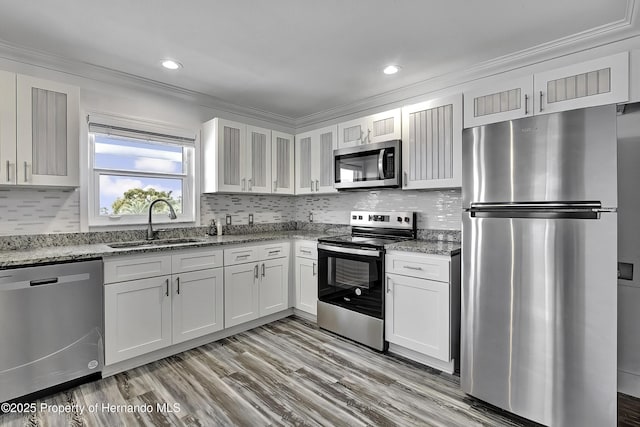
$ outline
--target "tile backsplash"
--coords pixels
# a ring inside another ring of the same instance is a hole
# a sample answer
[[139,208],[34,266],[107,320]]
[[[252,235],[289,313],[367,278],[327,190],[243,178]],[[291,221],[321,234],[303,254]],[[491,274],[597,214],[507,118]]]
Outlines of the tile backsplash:
[[[201,224],[206,227],[214,217],[224,223],[226,215],[231,215],[233,225],[243,225],[248,223],[248,217],[251,213],[255,224],[298,222],[307,222],[311,212],[315,224],[348,225],[350,210],[405,210],[418,212],[418,229],[461,230],[461,189],[422,191],[385,190],[343,192],[335,194],[298,196],[231,194],[207,194],[201,196]],[[34,189],[0,188],[0,235],[13,235],[80,232],[80,221],[79,192],[73,189]]]
[[79,192],[74,189],[65,190],[57,189],[0,188],[0,235],[13,235],[59,233],[68,233],[80,231],[80,221]]

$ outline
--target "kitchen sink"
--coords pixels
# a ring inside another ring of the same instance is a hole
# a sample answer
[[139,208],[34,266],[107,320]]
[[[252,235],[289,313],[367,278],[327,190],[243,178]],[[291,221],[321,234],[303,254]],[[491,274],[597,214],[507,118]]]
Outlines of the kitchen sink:
[[193,238],[175,238],[173,239],[143,240],[139,241],[119,242],[107,244],[110,247],[116,249],[133,248],[150,247],[172,245],[191,243],[196,243],[203,242],[203,239]]

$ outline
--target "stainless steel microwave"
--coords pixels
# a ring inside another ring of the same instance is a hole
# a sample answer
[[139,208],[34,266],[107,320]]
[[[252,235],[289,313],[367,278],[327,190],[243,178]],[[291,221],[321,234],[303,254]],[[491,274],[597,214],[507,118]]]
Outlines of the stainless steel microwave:
[[380,143],[368,144],[334,150],[335,179],[334,185],[338,190],[380,187],[401,187],[401,140],[392,140]]

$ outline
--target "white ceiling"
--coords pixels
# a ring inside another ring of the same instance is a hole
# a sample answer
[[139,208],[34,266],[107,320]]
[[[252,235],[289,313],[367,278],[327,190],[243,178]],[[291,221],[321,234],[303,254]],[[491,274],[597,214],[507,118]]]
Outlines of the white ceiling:
[[[220,1],[204,0],[173,1],[163,0],[56,0],[24,1],[0,0],[0,40],[4,45],[43,53],[84,65],[89,64],[212,96],[226,102],[275,114],[295,121],[312,114],[348,105],[361,100],[547,43],[608,27],[627,19],[634,0],[251,0]],[[173,73],[159,67],[160,59],[173,57],[185,66]],[[389,63],[402,65],[402,71],[394,76],[386,76],[380,70]]]

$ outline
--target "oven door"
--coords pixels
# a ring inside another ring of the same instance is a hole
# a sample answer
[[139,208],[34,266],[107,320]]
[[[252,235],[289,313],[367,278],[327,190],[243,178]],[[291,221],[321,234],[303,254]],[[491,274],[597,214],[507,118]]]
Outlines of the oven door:
[[398,187],[400,183],[400,160],[401,152],[399,139],[382,143],[368,144],[350,148],[334,150],[335,174],[335,188],[340,189],[375,187]]
[[383,251],[377,250],[352,248],[322,244],[318,244],[318,299],[323,302],[339,306],[383,320],[384,309],[383,272]]

